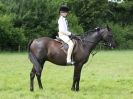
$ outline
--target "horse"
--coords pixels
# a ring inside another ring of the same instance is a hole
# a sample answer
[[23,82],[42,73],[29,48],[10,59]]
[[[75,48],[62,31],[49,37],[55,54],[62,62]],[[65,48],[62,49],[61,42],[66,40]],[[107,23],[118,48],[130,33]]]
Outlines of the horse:
[[[42,38],[35,39],[31,41],[28,45],[28,50],[29,58],[31,62],[33,65],[33,67],[30,73],[30,91],[34,91],[34,79],[35,75],[36,75],[38,83],[40,89],[44,89],[43,88],[41,80],[41,74],[44,67],[44,63],[47,61],[51,62],[55,64],[63,66],[67,66],[66,61],[66,57],[67,57],[66,53],[62,50],[61,46],[62,44],[56,40],[48,37],[40,37]],[[73,50],[73,54],[72,54],[74,62],[74,68],[73,83],[71,89],[73,91],[79,91],[79,87],[81,71],[84,64],[88,61],[90,54],[92,51],[100,41],[104,41],[108,47],[113,48],[114,48],[115,44],[115,42],[113,38],[113,34],[111,28],[110,29],[108,25],[107,27],[103,28],[99,28],[94,30],[94,31],[89,32],[89,31],[85,33],[81,36],[80,35],[80,39],[76,39],[75,42],[76,40],[75,46]]]

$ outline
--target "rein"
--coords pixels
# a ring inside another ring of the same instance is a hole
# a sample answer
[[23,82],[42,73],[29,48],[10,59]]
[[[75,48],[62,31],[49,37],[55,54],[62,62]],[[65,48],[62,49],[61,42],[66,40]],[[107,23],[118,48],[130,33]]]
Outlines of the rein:
[[96,43],[93,41],[83,39],[82,41],[90,42],[91,43]]

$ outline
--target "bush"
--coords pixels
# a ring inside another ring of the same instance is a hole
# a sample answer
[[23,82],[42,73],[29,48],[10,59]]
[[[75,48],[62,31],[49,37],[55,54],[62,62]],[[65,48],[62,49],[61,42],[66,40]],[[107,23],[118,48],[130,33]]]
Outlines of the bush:
[[78,35],[82,33],[83,33],[83,28],[81,27],[82,26],[78,24],[78,19],[74,14],[70,14],[68,17],[70,30],[71,32],[77,34]]
[[0,49],[2,50],[6,49],[4,50],[17,50],[18,48],[18,46],[23,45],[26,40],[25,36],[24,35],[23,29],[19,28],[14,28],[11,21],[12,19],[13,18],[9,15],[2,15],[4,16],[0,16]]
[[117,24],[115,24],[110,22],[108,23],[109,25],[112,29],[113,34],[116,41],[118,45],[118,48],[121,49],[129,49],[133,48],[133,42],[132,44],[133,40],[133,32],[132,34],[133,31],[132,26],[130,26],[122,27],[121,25]]

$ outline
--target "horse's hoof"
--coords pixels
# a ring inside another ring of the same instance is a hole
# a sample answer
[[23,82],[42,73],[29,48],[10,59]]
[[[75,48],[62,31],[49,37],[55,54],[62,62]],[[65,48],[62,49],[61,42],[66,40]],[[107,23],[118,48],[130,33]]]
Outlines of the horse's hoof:
[[33,90],[35,89],[30,89],[31,92],[35,91]]
[[75,91],[75,88],[72,87],[71,90],[74,91]]
[[43,90],[42,86],[41,88],[38,89]]
[[75,90],[78,92],[79,90],[79,88]]

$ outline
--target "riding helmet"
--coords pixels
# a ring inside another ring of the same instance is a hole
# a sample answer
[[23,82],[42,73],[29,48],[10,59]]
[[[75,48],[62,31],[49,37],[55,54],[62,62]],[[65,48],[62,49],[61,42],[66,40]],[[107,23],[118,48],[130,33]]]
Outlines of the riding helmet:
[[69,12],[69,8],[65,5],[62,5],[59,10],[59,13],[61,11],[65,12]]

